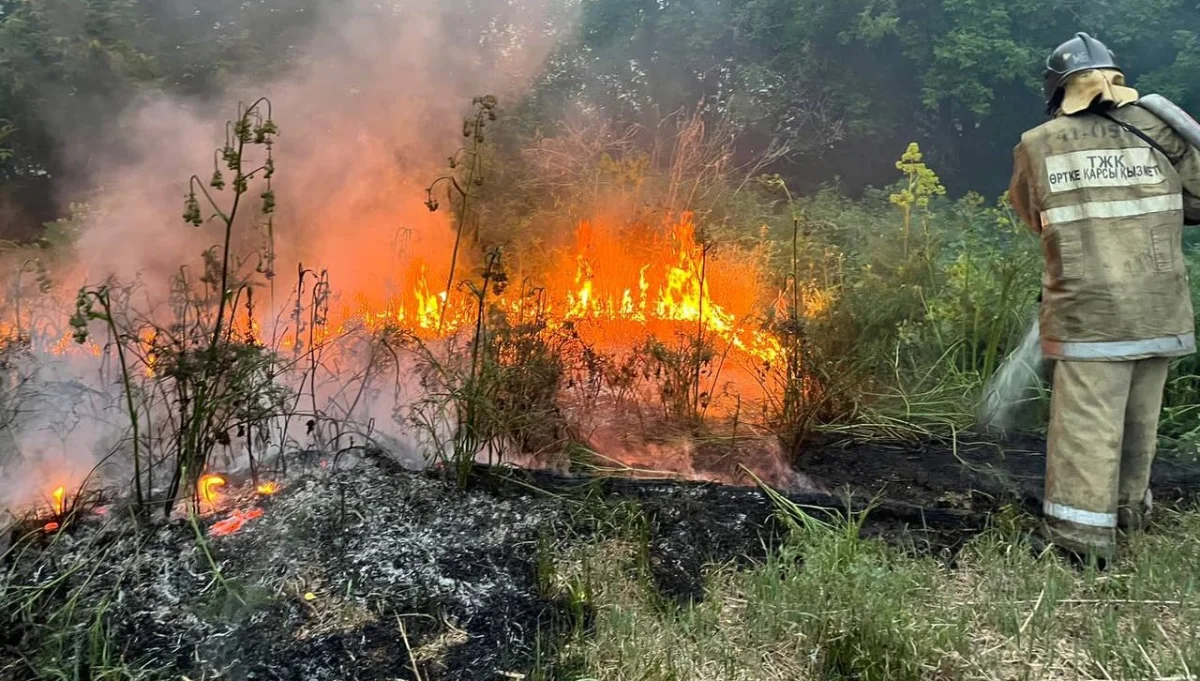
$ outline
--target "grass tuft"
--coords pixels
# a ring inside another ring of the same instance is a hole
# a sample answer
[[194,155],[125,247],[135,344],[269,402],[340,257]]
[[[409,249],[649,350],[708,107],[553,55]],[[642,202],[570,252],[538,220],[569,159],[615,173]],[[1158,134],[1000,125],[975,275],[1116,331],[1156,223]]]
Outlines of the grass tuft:
[[1027,538],[1030,520],[1015,511],[999,514],[996,524],[963,548],[952,569],[942,561],[860,536],[862,517],[814,520],[793,507],[780,510],[794,521],[786,541],[750,570],[715,564],[708,574],[705,600],[685,606],[664,601],[638,573],[643,569],[635,537],[610,537],[559,559],[557,574],[590,572],[595,619],[591,632],[570,639],[558,650],[559,658],[583,662],[576,678],[641,681],[811,679],[1135,679],[1191,678],[1200,665],[1200,601],[1193,567],[1200,558],[1200,511],[1166,513],[1152,533],[1132,539],[1125,557],[1107,573],[1080,571],[1051,554],[1035,555]]

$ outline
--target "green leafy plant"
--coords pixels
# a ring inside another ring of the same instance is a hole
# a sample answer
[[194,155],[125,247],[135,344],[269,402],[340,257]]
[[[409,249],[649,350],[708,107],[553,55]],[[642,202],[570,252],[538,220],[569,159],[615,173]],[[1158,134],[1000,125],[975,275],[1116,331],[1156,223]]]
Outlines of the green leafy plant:
[[[272,181],[275,171],[273,147],[278,128],[271,117],[269,100],[261,99],[248,106],[239,106],[237,118],[227,124],[225,144],[214,153],[214,169],[207,184],[195,175],[190,180],[182,218],[196,228],[215,222],[221,233],[221,243],[203,253],[204,273],[195,279],[182,267],[173,280],[170,324],[159,324],[151,315],[141,315],[129,305],[128,289],[122,290],[118,306],[113,284],[81,288],[72,322],[77,343],[89,340],[91,321],[102,322],[117,356],[121,388],[130,421],[134,487],[138,509],[146,510],[157,466],[167,464],[165,496],[159,501],[168,515],[183,492],[193,494],[215,448],[231,446],[234,435],[266,429],[269,418],[282,410],[285,391],[275,380],[283,370],[272,352],[254,336],[252,323],[239,330],[235,322],[243,303],[247,320],[253,318],[253,283],[242,274],[244,261],[233,257],[234,229],[256,193],[259,214],[269,216],[276,210]],[[226,202],[217,198],[224,191],[230,195]]]

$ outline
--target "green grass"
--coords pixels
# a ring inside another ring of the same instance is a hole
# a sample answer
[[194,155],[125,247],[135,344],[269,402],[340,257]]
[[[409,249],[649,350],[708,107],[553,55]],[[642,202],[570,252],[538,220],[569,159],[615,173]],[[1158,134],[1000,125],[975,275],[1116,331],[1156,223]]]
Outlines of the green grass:
[[789,540],[753,569],[712,566],[703,603],[684,606],[664,602],[641,576],[643,562],[637,540],[609,539],[558,561],[558,583],[568,591],[585,576],[595,619],[589,631],[573,637],[558,652],[559,658],[571,661],[573,671],[558,677],[612,681],[856,679],[1187,679],[1200,669],[1200,599],[1195,598],[1200,551],[1200,511],[1163,513],[1155,530],[1130,542],[1118,564],[1105,573],[1078,570],[1052,555],[1034,555],[1021,529],[1027,519],[1006,515],[964,549],[952,569],[936,558],[915,555],[875,540],[860,539],[855,523],[796,522]]

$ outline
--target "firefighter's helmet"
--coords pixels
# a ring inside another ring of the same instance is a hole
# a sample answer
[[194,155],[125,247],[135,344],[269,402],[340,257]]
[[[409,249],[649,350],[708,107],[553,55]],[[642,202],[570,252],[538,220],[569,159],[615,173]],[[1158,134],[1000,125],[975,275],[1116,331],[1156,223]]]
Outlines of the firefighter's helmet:
[[1073,38],[1057,47],[1047,59],[1044,77],[1044,92],[1048,115],[1053,115],[1058,108],[1064,93],[1064,87],[1069,77],[1080,72],[1100,69],[1122,71],[1115,61],[1114,55],[1103,43],[1086,33],[1080,32]]

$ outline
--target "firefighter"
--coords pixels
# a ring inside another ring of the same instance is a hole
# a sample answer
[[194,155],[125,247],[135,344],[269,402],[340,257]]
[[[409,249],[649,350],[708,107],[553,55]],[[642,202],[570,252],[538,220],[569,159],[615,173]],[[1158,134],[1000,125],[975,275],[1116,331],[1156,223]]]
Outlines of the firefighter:
[[1047,60],[1044,91],[1049,121],[1025,133],[1015,151],[1010,196],[1015,213],[1041,238],[1044,259],[1040,321],[1042,354],[1054,363],[1044,507],[1044,538],[1075,557],[1105,564],[1114,554],[1119,533],[1141,529],[1152,505],[1149,482],[1169,361],[1196,351],[1193,309],[1182,251],[1182,227],[1200,220],[1200,152],[1160,117],[1141,104],[1106,46],[1081,32],[1054,50]]

